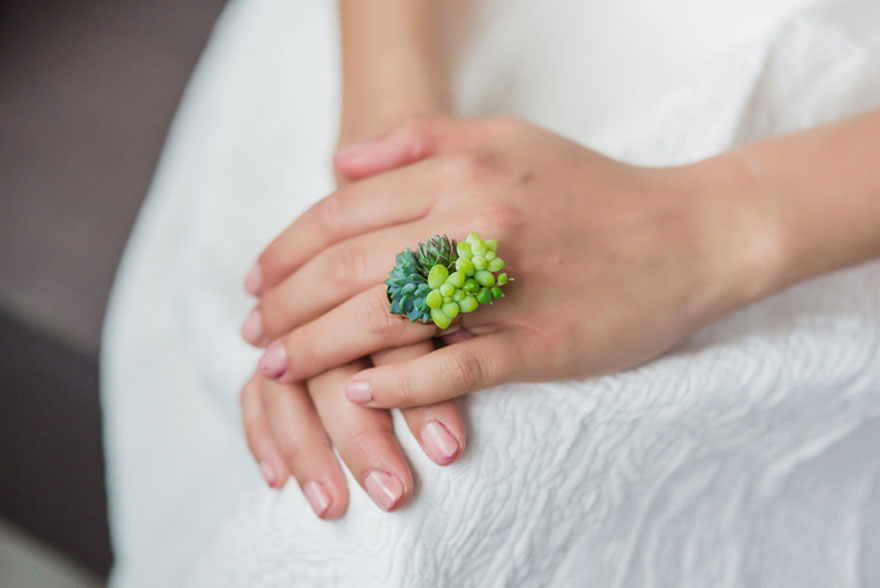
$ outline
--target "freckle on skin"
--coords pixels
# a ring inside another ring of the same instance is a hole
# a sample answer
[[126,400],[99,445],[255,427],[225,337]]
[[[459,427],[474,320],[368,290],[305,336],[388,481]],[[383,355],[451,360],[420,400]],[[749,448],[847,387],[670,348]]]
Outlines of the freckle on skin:
[[531,171],[527,171],[521,175],[518,181],[519,184],[525,184],[529,183],[534,180],[535,176],[535,172]]

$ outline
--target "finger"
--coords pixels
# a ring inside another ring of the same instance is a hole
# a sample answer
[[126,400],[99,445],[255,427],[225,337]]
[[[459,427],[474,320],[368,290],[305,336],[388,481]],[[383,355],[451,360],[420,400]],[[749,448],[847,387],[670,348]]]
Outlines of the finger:
[[473,332],[464,328],[462,328],[454,332],[451,332],[441,337],[442,342],[449,345],[464,341],[472,338],[476,336]]
[[528,369],[534,355],[523,351],[511,328],[489,334],[478,336],[442,348],[416,359],[399,364],[375,367],[360,372],[346,384],[346,396],[353,402],[374,407],[404,407],[426,405],[457,397],[475,391],[518,379]]
[[[245,279],[245,289],[252,294],[261,295],[319,252],[333,244],[358,235],[390,226],[417,221],[427,215],[433,204],[434,191],[422,188],[426,182],[422,173],[416,169],[406,169],[397,174],[375,177],[340,188],[308,209],[266,247]],[[405,191],[399,186],[409,186]]]
[[[457,403],[452,400],[434,404],[403,409],[401,413],[413,435],[418,441],[427,456],[438,465],[444,466],[453,463],[461,453],[465,444],[465,429]],[[388,350],[371,355],[373,364],[377,366],[395,364],[426,355],[435,349],[432,340]]]
[[348,492],[343,473],[304,385],[300,383],[280,384],[263,379],[261,383],[263,404],[269,428],[284,462],[298,482],[310,505],[317,516],[324,519],[335,519],[344,514],[348,503]]
[[243,387],[240,395],[242,420],[248,446],[252,455],[259,465],[262,474],[267,484],[273,488],[282,488],[290,476],[290,472],[275,442],[267,423],[261,396],[260,383],[267,381],[256,373]]
[[376,140],[362,143],[341,150],[334,158],[334,166],[337,173],[351,180],[356,180],[410,164],[425,158],[447,152],[468,149],[484,145],[496,139],[509,129],[511,122],[504,118],[466,119],[451,117],[416,117]]
[[352,475],[379,507],[386,511],[394,511],[407,502],[412,493],[413,483],[412,475],[395,436],[389,412],[355,405],[347,401],[343,393],[345,382],[366,363],[356,362],[328,371],[308,381],[309,392],[326,431]]
[[340,242],[320,252],[274,287],[265,292],[259,303],[242,325],[241,334],[250,343],[261,346],[331,309],[355,295],[386,280],[394,264],[395,256],[409,244],[423,240],[429,229],[422,223],[417,222],[393,228],[376,231]]
[[404,316],[391,314],[385,285],[381,284],[355,296],[318,318],[294,330],[286,336],[270,344],[259,361],[258,369],[265,377],[282,382],[303,380],[325,371],[386,348],[405,345],[428,339],[437,334],[437,327],[432,323],[409,322]]

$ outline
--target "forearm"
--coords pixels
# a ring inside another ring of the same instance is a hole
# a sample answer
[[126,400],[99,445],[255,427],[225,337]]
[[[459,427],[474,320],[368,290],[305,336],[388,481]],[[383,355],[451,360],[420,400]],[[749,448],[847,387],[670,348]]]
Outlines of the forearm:
[[880,256],[880,110],[845,121],[744,146],[701,164],[704,181],[724,184],[724,197],[710,199],[716,227],[721,227],[719,234],[733,236],[727,247],[729,257],[746,302],[765,296],[806,279]]
[[430,0],[339,0],[342,54],[342,106],[340,136],[340,144],[359,141],[386,131],[411,115],[444,112],[447,103],[442,51],[437,30],[442,3]]

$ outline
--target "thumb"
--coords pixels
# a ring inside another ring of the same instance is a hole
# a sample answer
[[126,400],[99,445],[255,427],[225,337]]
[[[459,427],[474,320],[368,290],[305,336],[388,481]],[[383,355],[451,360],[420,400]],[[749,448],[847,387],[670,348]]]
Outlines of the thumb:
[[350,180],[356,180],[410,164],[426,158],[444,153],[477,147],[493,141],[505,130],[504,119],[468,119],[452,117],[416,117],[399,126],[388,133],[375,139],[347,147],[338,152],[334,159],[334,167],[337,174]]

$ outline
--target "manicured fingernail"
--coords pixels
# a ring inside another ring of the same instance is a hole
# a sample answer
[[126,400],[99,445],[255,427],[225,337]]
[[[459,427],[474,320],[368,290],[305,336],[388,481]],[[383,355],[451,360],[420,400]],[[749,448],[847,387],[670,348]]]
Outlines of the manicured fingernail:
[[253,295],[258,295],[262,286],[262,275],[261,270],[258,264],[255,264],[249,271],[246,276],[244,283],[244,287],[247,292]]
[[243,338],[250,343],[255,344],[263,337],[264,331],[263,322],[261,314],[257,308],[254,308],[250,313],[242,325],[240,332]]
[[359,142],[345,147],[338,151],[336,156],[338,160],[343,160],[349,163],[356,160],[359,154],[363,152],[370,143],[368,140],[363,142]]
[[453,460],[460,450],[460,446],[457,440],[446,428],[443,424],[437,421],[431,421],[422,428],[420,435],[421,440],[430,458],[437,463],[444,466]]
[[330,505],[330,498],[322,483],[313,481],[304,485],[303,491],[312,509],[319,518],[325,514]]
[[364,481],[365,488],[370,496],[379,507],[388,512],[394,509],[400,501],[403,496],[404,490],[404,484],[397,478],[387,473],[379,471],[372,471],[366,477]]
[[261,373],[266,377],[275,380],[282,378],[288,370],[288,364],[287,351],[285,345],[280,341],[276,341],[268,347],[259,361],[258,366]]
[[368,382],[361,380],[348,381],[345,390],[346,397],[351,401],[358,404],[363,404],[372,401],[373,397],[370,385]]
[[266,461],[260,461],[260,468],[263,476],[266,482],[269,486],[274,488],[277,481],[277,477],[271,465]]

